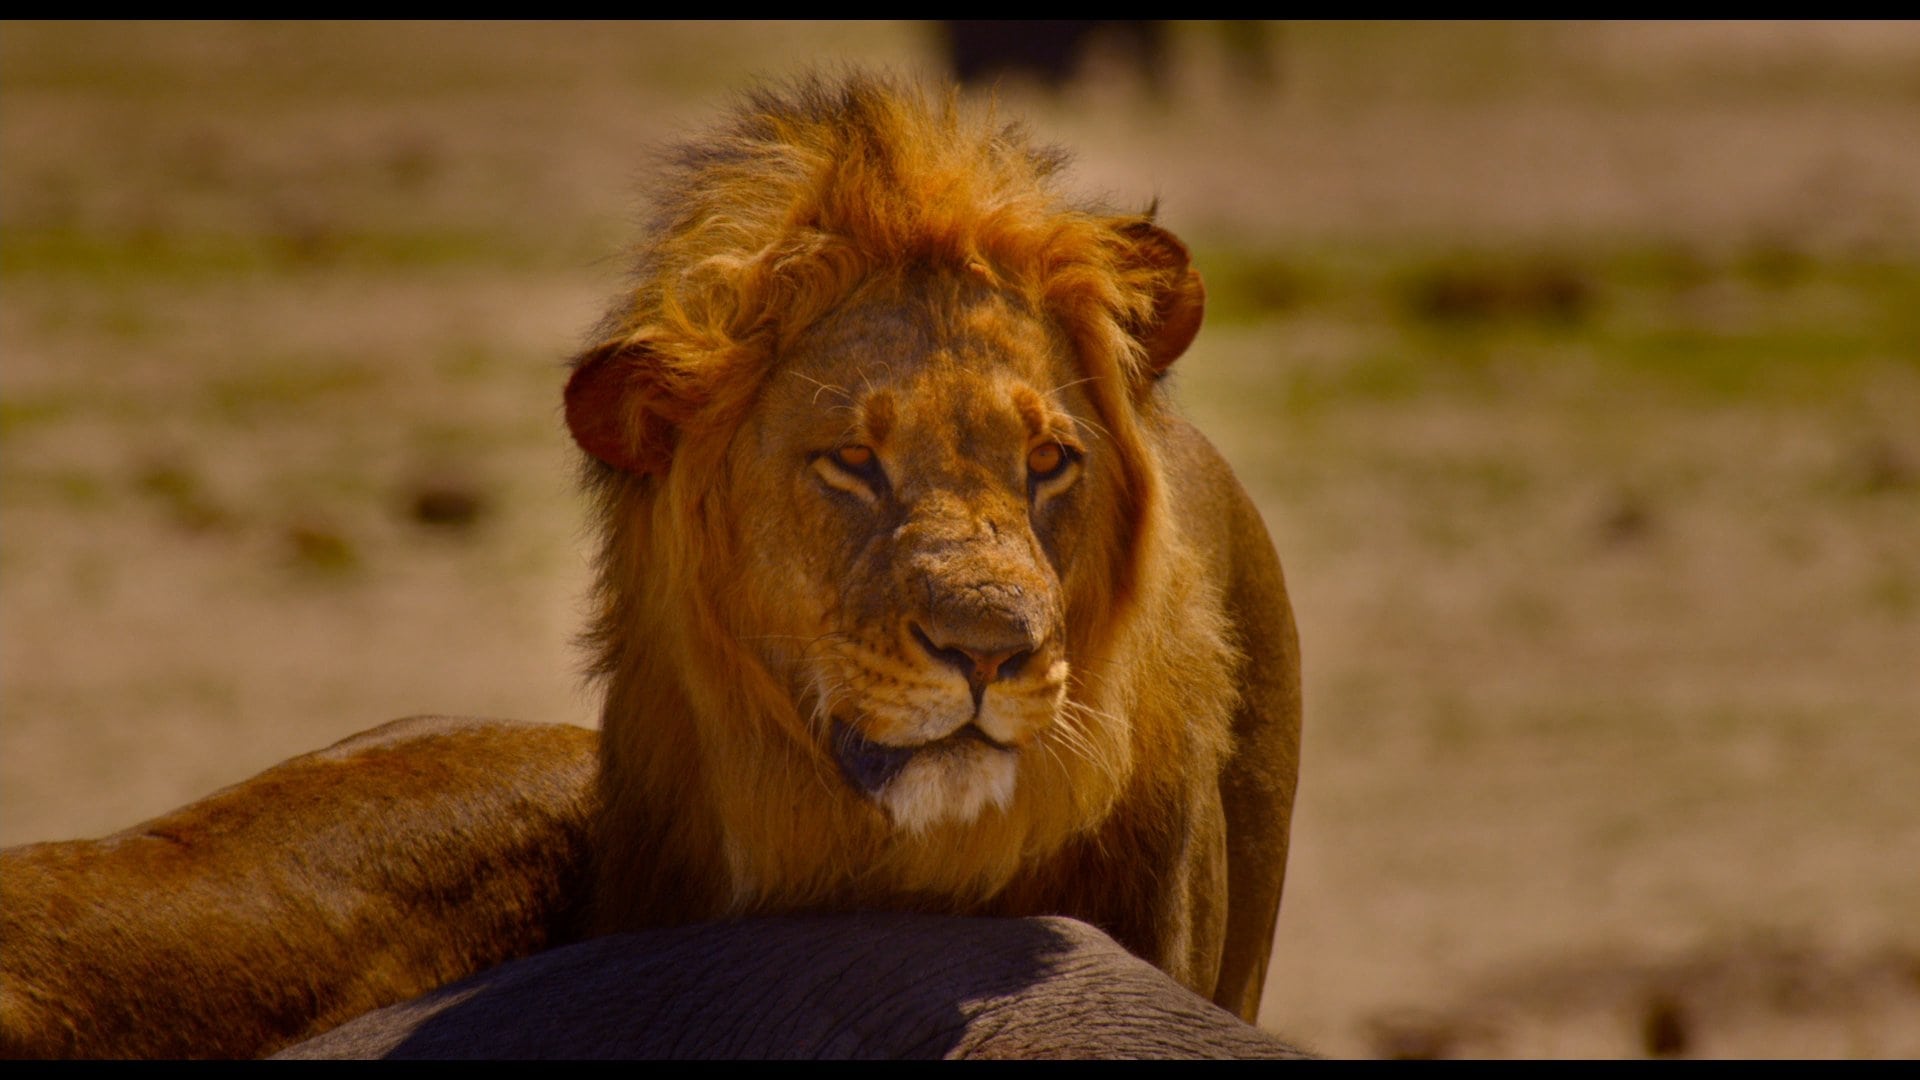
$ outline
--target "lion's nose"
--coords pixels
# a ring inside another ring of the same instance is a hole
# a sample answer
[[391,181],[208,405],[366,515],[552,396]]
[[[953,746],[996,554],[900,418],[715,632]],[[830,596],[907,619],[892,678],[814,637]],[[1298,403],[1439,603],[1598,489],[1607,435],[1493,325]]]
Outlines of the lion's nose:
[[913,637],[929,655],[961,673],[968,683],[977,712],[988,684],[1016,675],[1034,652],[1026,643],[1002,643],[984,646],[969,642],[937,640],[915,622],[910,627]]

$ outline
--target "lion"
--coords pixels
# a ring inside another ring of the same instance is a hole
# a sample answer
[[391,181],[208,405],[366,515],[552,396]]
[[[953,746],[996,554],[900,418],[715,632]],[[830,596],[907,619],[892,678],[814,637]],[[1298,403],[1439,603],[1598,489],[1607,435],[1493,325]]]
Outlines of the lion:
[[983,109],[889,76],[856,72],[752,89],[714,133],[685,145],[665,171],[628,291],[571,368],[564,415],[584,459],[600,545],[589,644],[605,697],[592,925],[600,932],[749,915],[879,908],[953,914],[1066,915],[1092,923],[1187,987],[1250,1020],[1256,1014],[1283,883],[1302,717],[1297,636],[1280,566],[1259,514],[1215,449],[1173,409],[1164,377],[1201,328],[1205,290],[1185,245],[1153,220],[1063,195],[1064,157]]
[[102,839],[24,845],[0,851],[0,1057],[251,1057],[271,1053],[373,1009],[408,1000],[451,981],[580,937],[580,900],[587,892],[597,734],[575,726],[416,716],[390,723],[290,761],[180,809]]

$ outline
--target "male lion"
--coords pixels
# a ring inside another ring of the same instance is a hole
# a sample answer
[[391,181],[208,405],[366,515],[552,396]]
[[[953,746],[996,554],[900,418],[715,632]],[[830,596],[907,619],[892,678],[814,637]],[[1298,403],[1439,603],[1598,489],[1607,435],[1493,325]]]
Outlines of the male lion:
[[1070,202],[1055,187],[1064,156],[1032,145],[1022,130],[883,77],[858,75],[751,92],[719,132],[684,147],[663,184],[632,288],[576,365],[565,394],[568,425],[589,460],[602,537],[593,642],[605,690],[596,920],[604,931],[753,913],[874,907],[1005,915],[1066,914],[1092,922],[1187,986],[1251,1020],[1257,1010],[1284,873],[1300,724],[1297,641],[1280,568],[1257,512],[1211,445],[1174,413],[1160,379],[1198,333],[1205,297],[1184,245],[1143,215]]

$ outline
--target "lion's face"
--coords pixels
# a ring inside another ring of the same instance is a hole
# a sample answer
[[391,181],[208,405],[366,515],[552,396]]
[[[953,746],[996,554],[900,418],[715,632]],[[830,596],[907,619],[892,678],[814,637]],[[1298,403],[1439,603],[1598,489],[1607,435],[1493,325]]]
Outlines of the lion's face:
[[882,807],[896,827],[917,831],[941,821],[965,822],[1014,798],[1024,754],[1073,752],[1039,744],[1071,738],[1066,580],[1108,476],[1100,460],[1100,434],[1064,336],[1008,298],[964,280],[938,280],[873,290],[807,329],[782,351],[727,456],[727,476],[743,562],[739,596],[783,598],[781,606],[735,605],[736,633],[784,683],[844,782]]

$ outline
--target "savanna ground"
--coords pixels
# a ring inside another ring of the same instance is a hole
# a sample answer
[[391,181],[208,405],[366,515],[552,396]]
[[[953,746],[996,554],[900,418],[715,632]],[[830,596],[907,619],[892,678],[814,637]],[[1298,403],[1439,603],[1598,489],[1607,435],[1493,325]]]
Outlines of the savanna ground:
[[[1080,185],[1135,206],[1158,194],[1164,220],[1193,243],[1214,297],[1208,325],[1177,378],[1183,405],[1221,445],[1259,501],[1290,574],[1304,642],[1309,726],[1293,859],[1262,1023],[1337,1055],[1920,1055],[1920,262],[1920,26],[1288,26],[1264,40],[1268,82],[1233,63],[1219,28],[1179,26],[1158,98],[1109,51],[1059,95],[1010,84],[1007,107],[1078,153]],[[100,835],[392,716],[431,711],[594,723],[570,636],[581,622],[586,547],[558,400],[566,359],[616,288],[650,147],[696,127],[748,76],[838,59],[937,67],[936,31],[915,25],[4,25],[0,51],[0,843]]]

